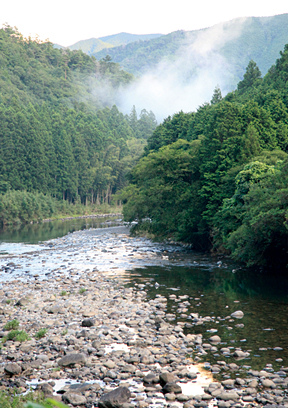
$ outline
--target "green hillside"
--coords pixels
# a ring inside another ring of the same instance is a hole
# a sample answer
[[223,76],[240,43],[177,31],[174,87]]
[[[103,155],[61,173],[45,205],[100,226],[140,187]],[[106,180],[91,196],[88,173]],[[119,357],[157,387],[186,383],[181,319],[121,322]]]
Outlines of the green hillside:
[[131,82],[133,77],[107,58],[98,62],[80,50],[76,51],[54,48],[52,43],[26,39],[17,31],[9,26],[0,30],[0,220],[0,224],[37,219],[50,215],[56,198],[72,203],[110,203],[112,195],[127,183],[125,175],[142,152],[147,139],[152,133],[156,125],[154,114],[143,109],[138,117],[134,107],[130,115],[124,116],[113,104],[115,93]]
[[[117,46],[126,45],[132,42],[143,41],[148,40],[162,36],[162,34],[147,34],[143,35],[131,34],[123,32],[121,33],[107,36],[98,38],[93,38],[79,41],[74,44],[67,47],[64,47],[58,44],[54,44],[54,47],[59,49],[66,48],[73,50],[81,50],[89,55],[99,52],[104,49],[108,51],[111,48]],[[102,56],[104,57],[108,54],[106,53]]]
[[[227,75],[227,81],[235,86],[242,77],[249,60],[252,59],[256,61],[262,73],[265,74],[277,57],[279,51],[288,41],[288,13],[271,17],[237,19],[205,29],[187,32],[180,31],[142,42],[135,42],[108,50],[108,48],[93,54],[96,58],[101,58],[108,54],[126,70],[135,75],[141,75],[153,68],[161,61],[174,61],[180,58],[185,59],[185,53],[191,66],[190,70],[191,74],[199,66],[201,58],[197,58],[197,54],[205,55],[207,65],[209,65],[209,59],[214,60],[216,55],[222,56],[230,66]],[[210,49],[208,44],[214,44]]]
[[[54,48],[51,42],[38,42],[30,39],[25,40],[21,34],[7,25],[5,29],[0,30],[0,85],[1,89],[0,102],[9,103],[13,98],[17,98],[18,102],[22,104],[47,102],[54,105],[60,103],[70,107],[83,102],[92,110],[112,106],[116,101],[116,94],[118,89],[127,85],[133,80],[133,76],[121,69],[119,64],[113,62],[108,59],[98,61],[80,50],[58,49]],[[105,85],[105,92],[102,91]]]

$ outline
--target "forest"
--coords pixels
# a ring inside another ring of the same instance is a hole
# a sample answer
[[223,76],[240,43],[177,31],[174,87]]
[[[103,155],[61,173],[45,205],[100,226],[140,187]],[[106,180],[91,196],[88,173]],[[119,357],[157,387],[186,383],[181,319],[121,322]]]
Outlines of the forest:
[[1,171],[0,186],[0,224],[4,225],[15,220],[27,221],[51,216],[51,197],[73,203],[110,203],[112,195],[127,184],[125,176],[143,150],[147,138],[151,135],[157,124],[154,114],[143,109],[138,116],[135,106],[131,107],[131,115],[121,114],[115,104],[116,91],[133,81],[133,76],[124,71],[107,56],[99,61],[79,51],[57,49],[49,42],[43,42],[30,38],[26,39],[14,28],[7,26],[0,30],[0,133],[1,137],[0,150],[0,167]]
[[210,102],[199,107],[196,112],[187,113],[179,112],[168,118],[156,128],[153,134],[148,140],[143,156],[129,174],[130,185],[122,191],[122,198],[125,202],[124,215],[126,221],[138,220],[138,224],[133,229],[138,232],[145,231],[160,239],[165,238],[190,243],[194,249],[227,255],[250,266],[269,266],[283,268],[288,264],[288,94],[288,44],[276,62],[263,78],[257,65],[252,59],[248,64],[243,79],[239,82],[236,90],[222,97],[220,88],[216,86]]

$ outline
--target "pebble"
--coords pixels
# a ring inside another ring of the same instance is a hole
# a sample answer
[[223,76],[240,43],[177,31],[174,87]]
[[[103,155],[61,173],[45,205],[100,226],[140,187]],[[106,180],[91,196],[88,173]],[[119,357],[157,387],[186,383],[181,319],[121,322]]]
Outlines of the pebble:
[[[54,240],[50,255],[55,258],[59,252],[57,246],[61,241],[70,250],[71,259],[67,258],[60,269],[45,280],[23,280],[19,294],[19,281],[4,282],[0,291],[0,300],[6,299],[6,293],[15,300],[14,306],[2,303],[1,314],[3,325],[9,320],[16,318],[20,321],[21,329],[26,330],[32,340],[21,342],[6,342],[0,356],[0,374],[1,388],[22,387],[23,391],[28,389],[27,379],[43,381],[37,387],[46,395],[55,397],[72,406],[90,408],[97,406],[104,408],[119,404],[123,407],[150,407],[155,399],[159,406],[196,407],[206,407],[212,399],[218,407],[240,407],[245,403],[261,407],[264,403],[283,404],[283,395],[275,393],[288,387],[286,377],[287,367],[270,377],[272,367],[266,366],[265,370],[246,373],[249,378],[245,378],[244,369],[228,359],[246,359],[250,352],[228,346],[216,333],[207,339],[208,335],[185,334],[185,323],[180,321],[176,326],[170,323],[177,315],[167,312],[167,299],[158,293],[154,299],[146,300],[145,284],[140,284],[132,288],[125,287],[122,274],[110,276],[111,270],[99,271],[96,267],[81,271],[73,270],[73,258],[76,248],[79,254],[83,254],[86,248],[82,241],[80,247],[74,241],[78,235],[71,234],[67,239]],[[175,309],[186,320],[191,316],[191,322],[202,329],[207,322],[216,322],[209,316],[202,317],[199,313],[186,314],[193,297],[169,295],[169,300],[177,305]],[[200,374],[195,363],[205,357],[206,353],[220,354],[216,364],[207,364],[205,374]],[[188,395],[184,390],[184,386],[197,384],[206,375],[207,380],[200,395]],[[125,248],[129,249],[129,237],[123,234],[117,238]],[[230,316],[236,319],[243,318],[244,312],[236,311]],[[216,383],[213,374],[220,375],[225,374],[226,379]],[[116,250],[106,244],[104,257]],[[43,337],[35,338],[36,333],[43,328],[47,329]],[[241,373],[244,378],[226,378]],[[62,389],[54,388],[61,379]],[[64,385],[65,381],[78,383]],[[281,347],[275,347],[275,351],[281,351]]]

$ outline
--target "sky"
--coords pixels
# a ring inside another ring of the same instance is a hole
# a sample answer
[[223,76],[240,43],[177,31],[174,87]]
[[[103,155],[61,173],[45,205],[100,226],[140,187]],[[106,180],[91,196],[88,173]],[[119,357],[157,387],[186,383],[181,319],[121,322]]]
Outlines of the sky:
[[1,3],[1,18],[0,25],[6,23],[13,27],[17,27],[20,32],[26,37],[30,36],[34,39],[37,35],[42,41],[48,39],[52,42],[65,46],[71,45],[78,41],[93,38],[97,38],[122,32],[126,32],[134,34],[146,34],[157,33],[166,34],[178,30],[190,31],[212,26],[212,25],[239,17],[261,16],[270,16],[288,12],[288,3],[283,0],[266,1],[260,0],[243,0],[239,1],[223,0],[179,0],[175,1],[159,0],[147,0],[140,2],[133,0],[84,0],[76,2],[65,0],[12,0]]

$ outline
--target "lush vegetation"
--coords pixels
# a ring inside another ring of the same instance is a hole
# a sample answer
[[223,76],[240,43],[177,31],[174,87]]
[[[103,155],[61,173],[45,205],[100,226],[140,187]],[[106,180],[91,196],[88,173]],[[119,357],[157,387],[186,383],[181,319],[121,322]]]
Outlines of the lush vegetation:
[[56,408],[54,407],[63,408],[69,408],[62,403],[50,398],[44,399],[42,395],[37,392],[30,392],[25,395],[17,395],[17,390],[14,390],[14,392],[11,396],[11,393],[7,391],[0,391],[0,404],[1,408]]
[[249,265],[288,265],[288,158],[287,154],[288,150],[288,44],[279,58],[262,80],[260,71],[254,61],[250,61],[243,78],[235,91],[222,98],[220,89],[216,87],[210,103],[205,104],[193,113],[178,113],[166,119],[154,132],[148,141],[144,156],[130,173],[130,185],[124,189],[122,196],[127,202],[124,208],[124,214],[127,221],[139,220],[135,230],[147,230],[159,237],[167,237],[192,243],[194,248],[229,253],[236,259],[244,262]]
[[[156,38],[144,41],[130,43],[125,46],[120,46],[99,51],[91,54],[100,59],[108,54],[126,70],[135,75],[140,75],[153,68],[161,61],[169,63],[178,59],[182,54],[185,62],[189,59],[190,72],[187,67],[187,79],[189,79],[189,74],[193,75],[203,62],[200,54],[205,53],[205,60],[204,64],[205,68],[208,60],[211,66],[217,60],[221,65],[225,61],[225,69],[223,76],[229,89],[233,89],[241,78],[250,59],[256,61],[262,73],[266,73],[278,56],[279,50],[283,48],[287,41],[288,13],[271,17],[256,17],[236,19],[226,23],[217,25],[210,28],[187,32],[183,31],[178,31]],[[196,60],[193,56],[196,50],[200,52]]]
[[142,152],[147,139],[155,129],[156,121],[153,113],[142,110],[139,117],[134,106],[130,115],[123,116],[113,104],[116,91],[125,86],[133,79],[132,75],[124,71],[108,57],[98,61],[80,51],[61,50],[55,49],[51,43],[23,38],[17,30],[7,26],[0,30],[0,138],[0,225],[14,222],[25,222],[47,218],[68,206],[55,202],[60,199],[72,203],[92,204],[110,203],[112,194],[124,186],[126,182],[125,175]]

